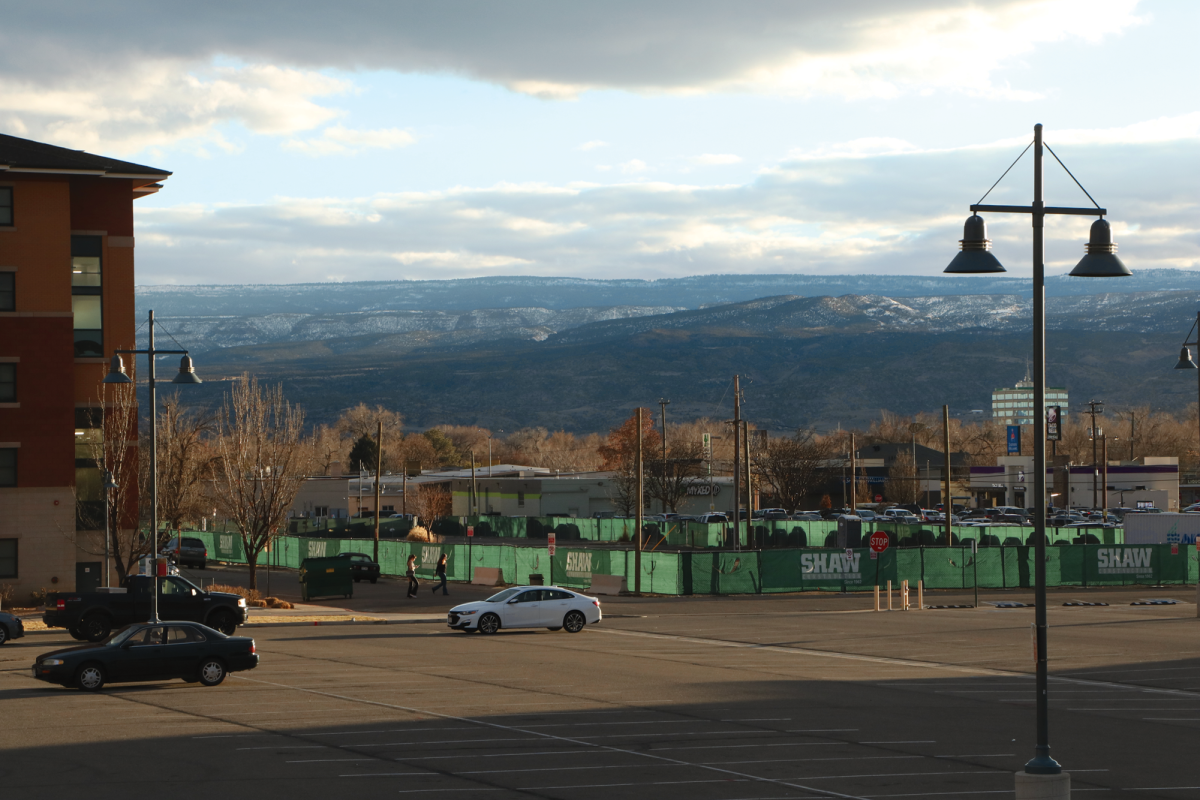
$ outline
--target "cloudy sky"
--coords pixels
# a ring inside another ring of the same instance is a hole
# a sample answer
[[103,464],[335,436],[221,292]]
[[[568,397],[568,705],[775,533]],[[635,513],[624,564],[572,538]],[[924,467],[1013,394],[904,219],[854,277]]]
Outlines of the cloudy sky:
[[[1132,268],[1200,266],[1200,102],[1193,56],[1200,4],[1192,0],[772,0],[733,3],[702,0],[613,0],[603,3],[359,0],[341,2],[212,0],[187,5],[140,0],[94,3],[45,1],[7,5],[0,33],[0,131],[173,170],[162,193],[138,202],[138,283],[274,283],[511,275],[656,278],[708,273],[939,273],[954,254],[968,210],[1021,151],[1038,121],[1046,125],[1046,140],[1110,215],[1125,262]],[[1029,271],[1028,218],[996,216],[988,221],[997,254],[1013,273]],[[1054,219],[1046,243],[1051,271],[1069,270],[1082,254],[1089,218]],[[1027,204],[1032,188],[1028,154],[988,200]],[[1089,203],[1061,169],[1047,164],[1048,201],[1063,206]]]

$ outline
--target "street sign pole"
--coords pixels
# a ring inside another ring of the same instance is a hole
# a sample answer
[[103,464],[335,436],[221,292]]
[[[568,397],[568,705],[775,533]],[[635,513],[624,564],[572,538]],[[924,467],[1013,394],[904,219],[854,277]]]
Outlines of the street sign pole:
[[547,535],[549,566],[549,585],[554,586],[553,575],[553,562],[556,551],[556,534],[550,531]]

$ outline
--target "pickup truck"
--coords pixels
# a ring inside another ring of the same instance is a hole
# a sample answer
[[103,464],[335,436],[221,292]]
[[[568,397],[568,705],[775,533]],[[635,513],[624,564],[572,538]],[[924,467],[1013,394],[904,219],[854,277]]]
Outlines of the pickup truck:
[[[96,642],[106,639],[114,629],[131,623],[148,621],[150,616],[152,577],[147,575],[133,575],[126,579],[125,588],[101,592],[61,592],[48,594],[43,621],[48,627],[66,628],[75,639]],[[163,620],[199,622],[230,636],[235,633],[237,625],[245,623],[247,614],[245,598],[235,594],[204,591],[180,576],[158,577],[159,589],[158,617]]]

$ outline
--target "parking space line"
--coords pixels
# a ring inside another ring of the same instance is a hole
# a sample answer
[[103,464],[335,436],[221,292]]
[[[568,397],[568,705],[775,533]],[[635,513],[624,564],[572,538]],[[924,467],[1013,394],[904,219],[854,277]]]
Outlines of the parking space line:
[[[446,719],[473,723],[480,726],[513,732],[534,733],[544,738],[578,744],[587,744],[577,739],[546,733],[540,733],[489,721],[457,717],[448,714],[319,691],[292,687],[287,685],[240,675],[234,675],[237,679],[253,683],[278,687],[347,701],[416,713],[421,713]],[[690,764],[698,768],[731,775],[736,779],[749,780],[822,793],[828,797],[846,798],[846,800],[866,800],[860,796],[842,793],[826,789],[820,789],[789,781],[750,775],[718,767],[696,764]],[[691,762],[683,762],[647,751],[640,752],[607,745],[592,745],[614,752],[688,765]]]

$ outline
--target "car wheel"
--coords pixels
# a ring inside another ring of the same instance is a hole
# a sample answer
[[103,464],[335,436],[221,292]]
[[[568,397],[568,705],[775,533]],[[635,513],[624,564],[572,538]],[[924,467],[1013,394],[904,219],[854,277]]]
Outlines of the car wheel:
[[586,624],[586,620],[583,614],[578,611],[571,611],[565,616],[563,626],[569,633],[577,633],[581,631]]
[[208,626],[228,636],[235,635],[237,624],[233,615],[227,611],[220,611],[212,615],[209,619]]
[[77,625],[68,629],[68,632],[74,640],[82,641],[86,640],[86,637]]
[[481,633],[488,634],[494,634],[501,628],[501,620],[495,613],[489,613],[481,617],[478,623],[478,629]]
[[227,672],[224,664],[220,659],[214,658],[210,658],[203,661],[198,671],[198,679],[201,684],[207,687],[219,685],[225,679]]
[[199,569],[204,570],[206,569],[206,562],[201,562],[199,565]]
[[377,577],[373,577],[369,579],[371,584],[376,584],[378,579]]
[[0,646],[7,642],[8,638],[9,638],[7,629],[4,625],[0,625]]
[[82,665],[76,673],[75,678],[75,685],[79,690],[91,692],[98,691],[103,687],[105,680],[104,672],[101,665],[93,662]]
[[354,577],[352,581],[356,583],[360,582],[360,578],[356,577]]
[[90,614],[81,621],[79,628],[81,632],[86,640],[93,643],[102,641],[110,635],[112,628],[111,620],[104,614]]
[[561,625],[556,627],[550,627],[546,629],[553,632],[561,631],[560,630],[562,629]]

